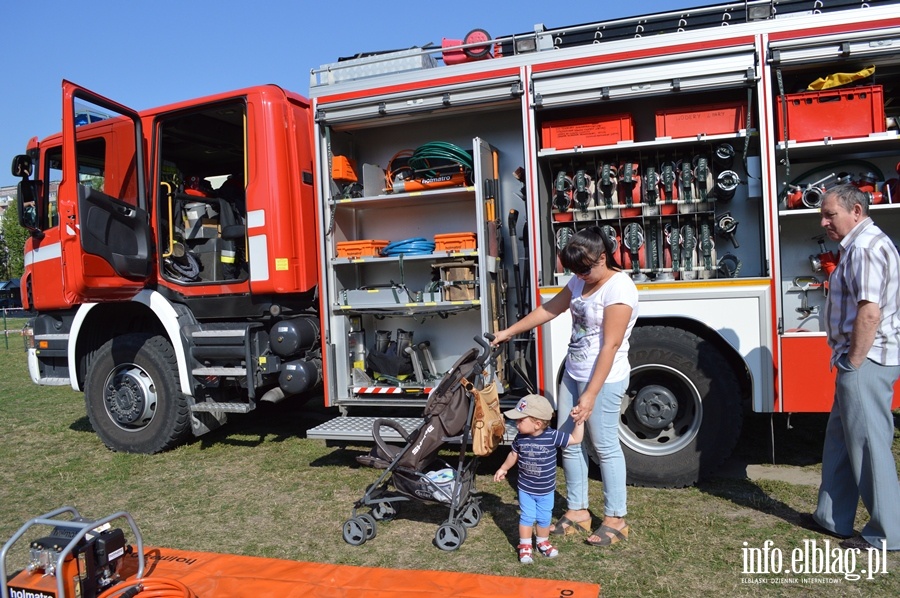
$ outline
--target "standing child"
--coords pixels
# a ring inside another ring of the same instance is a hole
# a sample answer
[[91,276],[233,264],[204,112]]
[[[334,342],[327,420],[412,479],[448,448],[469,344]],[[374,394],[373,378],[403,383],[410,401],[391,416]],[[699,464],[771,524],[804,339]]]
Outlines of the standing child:
[[518,549],[519,561],[523,563],[532,563],[532,532],[536,521],[537,525],[536,541],[538,551],[545,557],[552,558],[558,556],[558,551],[549,541],[549,535],[556,480],[557,449],[581,442],[583,437],[583,421],[575,424],[573,433],[562,432],[549,427],[553,416],[553,409],[549,401],[541,395],[531,394],[521,399],[515,408],[504,413],[506,417],[516,420],[518,433],[512,444],[512,451],[494,476],[494,481],[504,480],[509,470],[518,462],[519,466],[518,485],[518,498],[520,506],[519,539]]

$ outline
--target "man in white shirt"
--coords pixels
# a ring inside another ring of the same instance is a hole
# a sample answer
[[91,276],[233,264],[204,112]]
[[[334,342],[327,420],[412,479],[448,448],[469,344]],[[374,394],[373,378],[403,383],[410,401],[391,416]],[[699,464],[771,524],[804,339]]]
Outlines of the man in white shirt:
[[[847,538],[842,544],[845,548],[883,548],[900,551],[900,483],[891,449],[894,427],[891,409],[894,382],[900,377],[900,255],[890,238],[881,231],[868,216],[868,196],[851,185],[843,185],[827,191],[821,206],[821,224],[831,240],[841,242],[839,263],[829,278],[829,293],[825,310],[826,328],[832,353],[831,366],[837,369],[834,403],[827,426],[823,450],[822,480],[813,521],[832,534]],[[858,537],[852,537],[857,506],[860,496],[871,517]]]

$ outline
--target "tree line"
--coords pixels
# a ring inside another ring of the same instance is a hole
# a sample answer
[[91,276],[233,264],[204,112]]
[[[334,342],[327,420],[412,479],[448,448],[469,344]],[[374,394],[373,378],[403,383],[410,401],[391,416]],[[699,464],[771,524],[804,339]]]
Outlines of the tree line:
[[0,280],[9,280],[19,278],[24,274],[24,250],[25,242],[28,236],[28,231],[19,224],[17,207],[12,201],[3,213],[0,225]]

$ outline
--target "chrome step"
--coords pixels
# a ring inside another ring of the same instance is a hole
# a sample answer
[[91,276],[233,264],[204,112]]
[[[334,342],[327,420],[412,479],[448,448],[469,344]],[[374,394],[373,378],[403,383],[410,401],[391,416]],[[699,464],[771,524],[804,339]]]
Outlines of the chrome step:
[[247,376],[247,369],[243,367],[204,367],[202,368],[196,368],[191,372],[195,376]]
[[[306,431],[307,438],[315,438],[329,440],[364,441],[370,442],[374,441],[373,432],[373,427],[376,417],[351,416],[345,416],[332,419]],[[385,418],[396,422],[409,433],[418,428],[424,421],[423,417],[413,418],[404,417],[400,418]],[[393,428],[383,427],[381,433],[383,439],[394,442],[405,442]]]
[[253,410],[253,406],[246,403],[228,403],[205,402],[195,404],[191,406],[191,411],[196,412],[223,413],[248,413]]
[[243,338],[246,334],[246,329],[241,328],[239,329],[211,329],[197,330],[191,333],[192,338],[212,338],[235,337]]
[[[376,417],[352,416],[343,416],[332,419],[306,431],[307,438],[327,440],[374,442],[373,428]],[[417,418],[389,418],[401,425],[409,433],[414,432],[424,421],[423,417]],[[391,442],[405,442],[393,428],[384,426],[381,431],[382,438]],[[506,421],[506,430],[504,435],[503,444],[511,444],[517,433],[515,423],[511,421]]]

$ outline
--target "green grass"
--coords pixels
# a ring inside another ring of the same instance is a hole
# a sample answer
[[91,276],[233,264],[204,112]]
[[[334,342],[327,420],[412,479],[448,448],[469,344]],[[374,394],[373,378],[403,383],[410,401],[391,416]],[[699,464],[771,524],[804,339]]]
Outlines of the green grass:
[[[776,596],[900,596],[900,554],[889,555],[887,577],[830,585],[795,584],[769,585],[742,584],[742,546],[760,547],[769,539],[786,554],[807,539],[826,540],[795,525],[798,513],[810,511],[816,500],[815,486],[731,477],[716,478],[693,488],[673,490],[629,488],[630,540],[604,550],[587,546],[578,538],[563,539],[558,559],[538,559],[532,566],[520,566],[514,555],[518,515],[513,486],[490,480],[506,453],[506,447],[480,463],[477,482],[485,515],[457,552],[443,552],[431,545],[436,528],[448,516],[445,506],[412,502],[403,504],[398,519],[378,525],[376,538],[356,548],[343,542],[340,526],[378,471],[359,467],[353,457],[368,450],[368,446],[336,446],[305,438],[305,430],[333,414],[313,404],[267,405],[218,431],[172,451],[152,456],[110,453],[94,435],[85,416],[82,396],[65,387],[36,387],[29,381],[20,338],[0,353],[0,536],[4,542],[28,519],[63,505],[76,506],[86,517],[99,518],[123,509],[132,514],[149,546],[378,567],[443,570],[593,582],[601,584],[604,596],[727,596],[762,592]],[[821,416],[793,416],[790,431],[783,416],[774,418],[778,462],[785,466],[816,471],[825,419]],[[770,463],[769,417],[749,419],[736,457],[750,464]],[[601,482],[590,480],[594,515],[600,513]],[[562,497],[557,494],[557,513],[565,507]],[[900,455],[900,439],[895,435],[894,452]],[[860,509],[857,530],[866,518]]]

